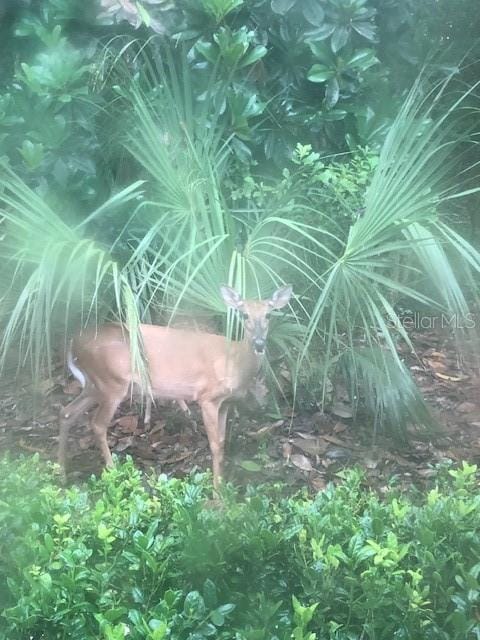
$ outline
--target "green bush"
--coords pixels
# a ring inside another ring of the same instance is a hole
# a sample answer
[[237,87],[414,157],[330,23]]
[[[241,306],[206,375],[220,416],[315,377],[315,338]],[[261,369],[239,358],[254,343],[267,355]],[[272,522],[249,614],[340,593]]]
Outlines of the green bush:
[[[305,145],[298,143],[293,153],[289,167],[282,170],[282,180],[257,179],[250,175],[243,176],[243,184],[227,183],[230,190],[230,197],[234,205],[247,210],[248,204],[253,202],[258,210],[276,211],[288,205],[292,210],[291,215],[300,221],[321,227],[325,230],[347,236],[349,227],[364,213],[366,191],[371,182],[378,160],[378,154],[367,148],[358,148],[350,153],[331,157],[322,158],[318,152],[314,152],[310,144]],[[332,240],[330,244],[333,248],[336,243]]]
[[46,201],[60,205],[69,212],[66,217],[101,199],[107,187],[98,164],[102,156],[96,121],[103,100],[90,89],[95,68],[94,47],[77,47],[61,25],[59,16],[46,13],[41,19],[32,13],[18,18],[10,41],[11,47],[18,59],[10,76],[3,78],[3,90],[0,99],[0,116],[2,151],[2,160],[8,162]]
[[283,498],[277,485],[248,488],[242,498],[227,486],[222,508],[209,505],[210,487],[204,475],[185,481],[142,477],[130,460],[83,487],[57,488],[53,472],[34,458],[12,461],[7,458],[0,461],[0,532],[3,550],[0,559],[0,637],[10,640],[72,638],[86,639],[163,638],[198,640],[205,637],[250,640],[294,638],[298,640],[408,639],[463,640],[479,638],[480,510],[476,467],[464,463],[460,469],[438,469],[431,489],[425,496],[413,491],[407,496],[391,488],[382,499],[362,486],[362,475],[356,471],[345,473],[342,486],[332,487],[312,498],[305,494]]

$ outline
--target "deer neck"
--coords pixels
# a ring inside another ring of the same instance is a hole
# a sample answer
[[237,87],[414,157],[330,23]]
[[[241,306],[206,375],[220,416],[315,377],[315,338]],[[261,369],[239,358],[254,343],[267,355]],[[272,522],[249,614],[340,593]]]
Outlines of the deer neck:
[[239,352],[240,366],[252,376],[256,376],[260,369],[265,356],[262,354],[258,354],[253,350],[251,339],[243,337],[245,338],[239,343]]

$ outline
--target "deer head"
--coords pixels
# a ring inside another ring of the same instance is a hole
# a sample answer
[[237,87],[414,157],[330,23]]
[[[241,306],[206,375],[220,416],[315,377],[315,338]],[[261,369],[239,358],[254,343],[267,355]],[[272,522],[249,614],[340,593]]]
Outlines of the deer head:
[[223,285],[220,289],[223,298],[227,306],[236,310],[240,313],[243,319],[245,335],[244,340],[250,344],[257,355],[263,355],[265,350],[266,342],[269,326],[269,321],[270,315],[273,310],[283,308],[289,301],[292,294],[292,288],[289,284],[276,290],[269,299],[263,300],[243,300],[239,293],[233,288]]

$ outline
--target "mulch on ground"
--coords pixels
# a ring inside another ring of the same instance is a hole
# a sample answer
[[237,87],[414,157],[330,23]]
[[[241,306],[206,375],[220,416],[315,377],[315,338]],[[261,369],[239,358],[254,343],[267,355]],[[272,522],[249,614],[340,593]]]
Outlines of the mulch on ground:
[[[411,428],[408,445],[395,443],[391,437],[378,435],[373,442],[371,425],[361,420],[353,421],[347,405],[337,402],[327,411],[293,412],[287,409],[281,418],[270,419],[260,407],[256,412],[231,409],[229,435],[227,446],[227,478],[238,484],[279,481],[296,488],[306,484],[314,491],[322,490],[343,468],[357,465],[364,468],[367,482],[381,490],[392,483],[423,486],[434,473],[433,466],[445,460],[480,462],[480,376],[473,363],[459,360],[452,338],[444,333],[429,331],[412,335],[417,354],[402,353],[430,406],[439,427],[438,434],[427,438],[419,429]],[[142,469],[179,476],[210,468],[210,452],[198,411],[193,406],[191,415],[184,414],[173,402],[154,408],[150,430],[143,428],[142,407],[123,403],[109,431],[109,446],[118,456],[131,455]],[[35,396],[30,385],[5,377],[0,392],[0,451],[39,453],[42,458],[55,460],[58,437],[58,413],[79,391],[78,384],[67,378],[62,364],[58,362],[58,375],[38,385]],[[85,416],[83,424],[72,427],[69,446],[71,481],[81,480],[101,470],[102,464]]]

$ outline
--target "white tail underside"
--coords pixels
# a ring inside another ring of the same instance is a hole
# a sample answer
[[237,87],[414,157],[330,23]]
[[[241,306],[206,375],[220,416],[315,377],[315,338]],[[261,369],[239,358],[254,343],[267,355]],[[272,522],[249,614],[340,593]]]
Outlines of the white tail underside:
[[86,385],[86,378],[84,374],[75,364],[72,352],[72,346],[70,346],[67,357],[67,364],[69,369],[72,374],[80,383],[83,389]]

